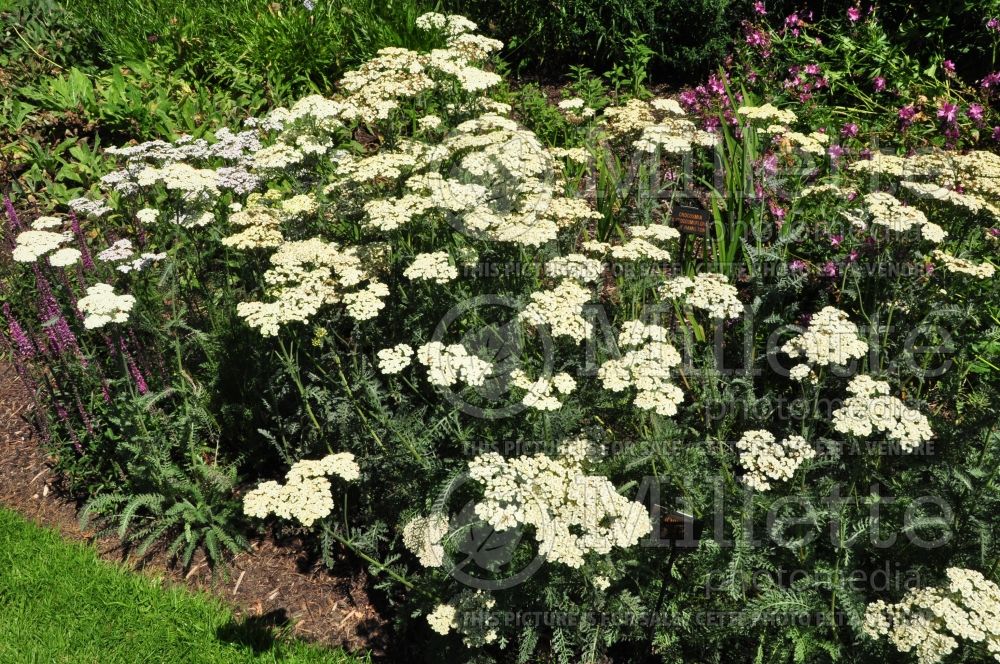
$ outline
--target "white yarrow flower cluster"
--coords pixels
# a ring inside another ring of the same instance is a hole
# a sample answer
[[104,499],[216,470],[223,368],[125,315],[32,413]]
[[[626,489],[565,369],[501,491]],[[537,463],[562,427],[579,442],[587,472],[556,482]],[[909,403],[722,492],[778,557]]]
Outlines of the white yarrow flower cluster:
[[933,435],[928,419],[919,411],[909,408],[899,398],[889,395],[889,383],[882,381],[877,381],[866,375],[859,375],[852,380],[847,389],[853,395],[845,399],[842,406],[833,413],[833,424],[835,429],[841,433],[850,434],[863,438],[869,437],[877,430],[898,443],[903,451],[908,452],[917,449],[922,443],[931,439]]
[[441,635],[447,635],[457,627],[457,611],[455,607],[449,604],[440,604],[427,616],[427,620],[432,630]]
[[331,484],[327,477],[333,475],[338,476],[347,481],[354,481],[360,476],[359,468],[352,453],[338,453],[329,455],[319,460],[303,460],[295,463],[286,475],[286,484],[270,481],[262,483],[244,496],[244,511],[248,516],[262,518],[272,514],[284,519],[292,519],[308,527],[330,514],[334,507]]
[[[283,325],[292,322],[306,323],[325,305],[342,302],[348,315],[357,320],[367,320],[377,316],[389,294],[389,289],[385,284],[371,278],[362,267],[363,262],[356,247],[345,249],[333,242],[327,243],[317,237],[307,240],[283,243],[270,258],[271,268],[263,275],[273,301],[245,302],[237,304],[237,313],[265,336],[275,336]],[[367,279],[368,285],[360,287]]]
[[54,251],[49,257],[49,263],[54,267],[66,267],[74,264],[78,262],[82,256],[82,252],[75,248],[65,247]]
[[444,548],[441,542],[449,530],[449,522],[447,517],[442,514],[432,514],[428,516],[418,516],[414,518],[405,525],[403,531],[403,543],[406,548],[418,557],[421,565],[425,567],[441,567],[444,563]]
[[468,353],[465,347],[460,344],[446,345],[440,342],[434,341],[417,348],[416,355],[418,361],[426,367],[428,372],[428,381],[434,385],[445,387],[449,387],[460,381],[472,386],[482,386],[493,371],[493,364]]
[[133,296],[116,294],[112,286],[105,283],[99,283],[87,288],[87,295],[79,300],[77,304],[80,311],[85,315],[84,326],[88,329],[97,329],[111,323],[124,323],[128,321],[130,312],[135,304],[136,300]]
[[447,251],[418,254],[410,265],[402,274],[412,280],[430,280],[440,284],[446,283],[458,277],[458,269],[450,263],[450,257]]
[[544,273],[549,277],[574,279],[583,283],[595,282],[599,279],[604,269],[602,262],[576,253],[551,259],[545,263]]
[[505,459],[499,453],[488,453],[476,457],[468,464],[471,478],[483,484],[483,498],[475,507],[475,514],[499,531],[530,525],[539,544],[540,552],[547,560],[576,568],[581,567],[587,554],[606,555],[614,549],[631,547],[652,530],[646,507],[621,495],[606,477],[586,475],[578,459],[565,456],[555,458],[542,454]]
[[131,258],[134,254],[133,246],[131,240],[126,238],[118,240],[110,246],[97,254],[97,258],[102,261],[109,262],[113,262],[122,261]]
[[398,344],[398,345],[378,351],[377,355],[379,359],[379,368],[382,373],[388,375],[397,374],[410,365],[414,351],[408,344]]
[[737,114],[751,121],[766,122],[773,122],[786,125],[794,123],[798,118],[793,111],[785,109],[780,109],[769,103],[759,106],[742,106],[737,109]]
[[553,289],[532,293],[530,297],[531,301],[518,317],[535,326],[548,325],[553,336],[566,336],[578,342],[582,341],[590,335],[593,325],[582,316],[583,307],[591,298],[591,292],[569,279],[565,279]]
[[898,604],[890,604],[878,599],[867,607],[862,627],[863,632],[874,639],[885,638],[900,652],[916,654],[918,664],[937,664],[959,647],[959,640],[979,644],[994,660],[1000,663],[1000,587],[975,570],[953,567],[946,570],[948,583],[940,587],[910,589]]
[[33,230],[49,230],[62,227],[64,223],[63,219],[55,216],[40,216],[33,221],[30,225]]
[[462,635],[463,644],[470,648],[480,648],[497,641],[499,635],[496,629],[497,621],[489,618],[488,613],[495,605],[495,601],[490,594],[481,590],[474,591],[466,589],[448,603],[439,605],[426,617],[431,629],[444,636],[454,630]]
[[511,384],[516,387],[526,392],[521,401],[525,406],[542,411],[549,411],[558,410],[563,404],[555,394],[567,395],[576,389],[576,382],[568,373],[562,372],[557,373],[549,378],[543,377],[533,381],[523,370],[517,369],[510,373]]
[[772,488],[772,482],[789,480],[804,461],[816,457],[816,452],[802,436],[793,435],[778,443],[773,434],[765,430],[746,431],[736,445],[740,453],[740,463],[747,472],[741,479],[747,486],[758,491],[766,491]]
[[915,207],[906,205],[890,194],[883,192],[874,192],[865,195],[862,199],[864,210],[872,223],[885,227],[895,232],[905,232],[915,227],[920,229],[923,237],[933,241],[941,241],[948,234],[937,225],[930,222],[922,211]]
[[738,297],[738,292],[725,275],[716,273],[700,273],[691,278],[681,276],[672,278],[660,287],[660,295],[665,299],[681,299],[691,306],[708,312],[711,317],[717,319],[729,319],[738,318],[743,312],[744,306]]
[[809,365],[804,363],[792,367],[789,371],[789,378],[797,382],[807,382],[816,383],[818,378],[813,370]]
[[606,389],[617,392],[633,388],[637,390],[633,405],[644,410],[652,410],[661,415],[668,416],[676,415],[678,405],[683,401],[684,395],[680,388],[672,382],[672,369],[680,364],[681,356],[673,346],[666,342],[667,332],[660,326],[644,324],[640,321],[629,321],[624,324],[618,341],[621,346],[637,346],[624,353],[620,359],[607,360],[598,370],[598,377]]
[[835,365],[844,366],[852,359],[863,357],[868,350],[868,344],[858,336],[858,327],[850,321],[846,313],[833,307],[827,306],[813,316],[806,330],[783,345],[781,350],[793,358],[804,357],[810,364],[820,366]]
[[168,256],[164,252],[154,253],[144,252],[139,257],[128,263],[117,266],[117,271],[127,274],[131,272],[142,271],[147,267],[155,263],[163,260]]
[[18,262],[29,263],[35,262],[39,258],[58,249],[64,244],[72,240],[72,234],[68,232],[54,232],[46,230],[29,230],[21,233],[17,236],[12,254],[12,259]]
[[994,266],[990,263],[986,262],[978,264],[968,260],[954,256],[942,250],[935,250],[933,254],[945,267],[950,272],[968,275],[980,279],[985,279],[992,278],[996,271]]

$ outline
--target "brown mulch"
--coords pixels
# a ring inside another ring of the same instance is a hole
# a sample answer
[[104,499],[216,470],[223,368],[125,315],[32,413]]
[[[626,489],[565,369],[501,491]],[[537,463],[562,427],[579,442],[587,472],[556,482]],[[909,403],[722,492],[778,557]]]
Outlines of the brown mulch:
[[239,555],[232,561],[227,575],[212,572],[204,562],[196,560],[188,572],[172,566],[162,553],[139,562],[113,538],[95,538],[93,534],[80,529],[77,514],[77,503],[60,488],[60,483],[25,417],[33,408],[32,400],[10,364],[0,363],[0,505],[13,509],[36,523],[58,530],[65,538],[93,543],[102,558],[136,568],[143,573],[166,578],[176,583],[213,594],[232,606],[238,619],[262,621],[272,625],[289,625],[293,634],[306,640],[356,651],[371,651],[374,656],[383,655],[388,641],[388,625],[368,596],[368,578],[359,568],[342,577],[332,574],[320,563],[305,560],[301,548],[267,539],[253,542],[251,551]]

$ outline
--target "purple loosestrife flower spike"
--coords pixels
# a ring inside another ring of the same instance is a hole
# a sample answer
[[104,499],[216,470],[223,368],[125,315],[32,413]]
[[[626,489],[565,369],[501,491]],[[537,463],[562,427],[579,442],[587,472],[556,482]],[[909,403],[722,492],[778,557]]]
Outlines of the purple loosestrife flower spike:
[[75,396],[77,408],[85,427],[90,435],[94,435],[94,430],[92,422],[86,409],[82,402],[78,393]]
[[4,200],[4,205],[8,218],[11,229],[15,231],[20,231],[24,228],[17,215],[11,199],[5,195]]
[[40,269],[35,264],[34,268],[39,297],[37,306],[40,320],[43,324],[47,324],[45,328],[51,350],[55,355],[60,355],[69,350],[74,352],[78,355],[83,366],[87,366],[86,359],[80,354],[77,340],[67,322],[46,278],[41,273]]
[[69,420],[68,413],[65,407],[60,403],[56,403],[56,411],[61,423],[65,426],[70,435],[73,440],[74,447],[79,454],[83,454],[83,448],[71,422]]
[[142,395],[147,394],[149,390],[148,385],[141,371],[137,365],[132,355],[129,351],[124,339],[120,339],[120,349],[125,359],[130,373],[136,385],[138,392]]
[[19,360],[34,358],[35,354],[34,346],[27,334],[13,315],[9,302],[3,304],[3,312],[8,322],[8,328],[10,336],[17,349]]
[[76,238],[82,255],[81,259],[85,270],[93,270],[95,266],[88,247],[77,215],[71,211],[71,224],[72,230]]

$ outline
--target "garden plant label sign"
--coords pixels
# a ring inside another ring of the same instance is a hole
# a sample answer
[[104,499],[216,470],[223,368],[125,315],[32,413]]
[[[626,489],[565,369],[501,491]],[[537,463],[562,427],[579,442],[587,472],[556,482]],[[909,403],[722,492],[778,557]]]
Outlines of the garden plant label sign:
[[682,233],[694,235],[698,235],[703,237],[707,236],[709,227],[709,215],[708,211],[703,209],[689,206],[674,206],[672,213],[673,225]]

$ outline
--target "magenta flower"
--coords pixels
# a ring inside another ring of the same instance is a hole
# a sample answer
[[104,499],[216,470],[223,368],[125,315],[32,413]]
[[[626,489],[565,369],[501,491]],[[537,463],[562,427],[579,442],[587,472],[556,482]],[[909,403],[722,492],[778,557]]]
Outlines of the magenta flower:
[[852,23],[857,22],[860,18],[860,11],[857,6],[847,9],[847,15],[849,19]]
[[955,71],[955,65],[952,60],[948,59],[942,63],[943,69],[950,74],[953,74]]
[[810,75],[819,75],[820,71],[820,68],[818,64],[808,64],[805,68],[805,72]]
[[763,16],[767,14],[764,2],[759,0],[754,3],[753,8],[756,13]]
[[18,359],[29,359],[35,356],[34,346],[27,334],[13,315],[11,308],[9,303],[3,303],[3,312],[8,322],[8,329],[10,336],[17,348],[18,354]]
[[718,95],[724,94],[725,90],[724,82],[713,74],[709,77],[708,84],[709,89],[714,93]]
[[88,247],[78,218],[74,212],[71,212],[71,227],[82,255],[81,259],[84,269],[88,270],[92,270],[95,266]]
[[843,238],[843,234],[837,234],[835,235],[830,235],[829,238],[832,247],[838,247],[842,244]]
[[937,112],[937,117],[948,123],[954,123],[957,117],[958,108],[957,105],[949,102],[944,102],[939,108]]
[[1000,126],[997,126],[993,128],[993,130],[992,137],[994,141],[1000,141]]
[[842,157],[845,151],[840,145],[833,145],[828,148],[827,152],[833,161],[837,161],[841,157]]
[[1000,32],[1000,19],[996,18],[992,18],[987,21],[986,26],[988,30],[995,32]]
[[992,228],[988,229],[988,234],[989,234],[991,238],[996,239],[1000,239],[1000,228]]
[[916,111],[913,105],[907,105],[899,109],[898,116],[901,121],[906,124],[910,123],[916,114]]
[[763,49],[768,47],[770,43],[768,36],[762,30],[756,29],[748,29],[746,37],[746,44]]
[[854,123],[848,123],[843,126],[841,130],[841,135],[845,137],[850,137],[852,138],[857,136],[859,131],[858,125]]
[[966,112],[968,117],[976,122],[981,122],[983,118],[984,108],[981,104],[972,103],[969,107]]
[[766,173],[772,175],[776,173],[778,169],[778,160],[776,154],[769,154],[763,158],[762,164],[763,168]]
[[847,259],[848,263],[852,263],[856,262],[859,256],[859,252],[856,250],[851,250],[848,255]]
[[789,264],[789,270],[793,272],[801,272],[806,270],[806,263],[799,259],[793,259]]
[[1000,72],[993,72],[984,77],[981,82],[981,87],[988,89],[995,86],[1000,85]]
[[836,277],[838,273],[837,267],[835,263],[829,260],[823,267],[821,271],[824,276],[831,278]]
[[873,81],[875,91],[880,92],[884,91],[886,87],[886,79],[881,76],[877,76]]

